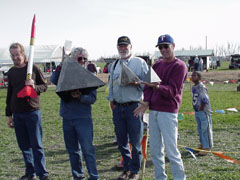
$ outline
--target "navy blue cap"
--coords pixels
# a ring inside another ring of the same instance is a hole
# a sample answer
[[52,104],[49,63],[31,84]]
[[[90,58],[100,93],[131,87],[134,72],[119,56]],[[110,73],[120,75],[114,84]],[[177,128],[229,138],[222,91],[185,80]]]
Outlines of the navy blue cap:
[[131,44],[131,42],[129,38],[130,37],[124,36],[122,36],[118,38],[117,45],[124,45],[122,44],[126,45]]
[[173,39],[170,35],[166,34],[165,35],[161,35],[158,39],[158,42],[156,46],[157,47],[161,44],[174,44],[174,40]]

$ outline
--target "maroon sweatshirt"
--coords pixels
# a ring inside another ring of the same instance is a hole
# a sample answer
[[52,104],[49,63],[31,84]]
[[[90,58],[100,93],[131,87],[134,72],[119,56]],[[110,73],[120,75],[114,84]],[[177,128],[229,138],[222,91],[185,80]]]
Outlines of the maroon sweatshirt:
[[149,103],[149,109],[152,110],[164,112],[174,113],[178,113],[182,99],[182,92],[184,85],[184,83],[187,77],[187,68],[185,64],[182,60],[176,58],[174,61],[170,62],[163,61],[162,59],[158,60],[153,66],[153,68],[159,77],[162,81],[160,84],[159,89],[155,89],[150,87],[144,87],[144,101],[150,102]]

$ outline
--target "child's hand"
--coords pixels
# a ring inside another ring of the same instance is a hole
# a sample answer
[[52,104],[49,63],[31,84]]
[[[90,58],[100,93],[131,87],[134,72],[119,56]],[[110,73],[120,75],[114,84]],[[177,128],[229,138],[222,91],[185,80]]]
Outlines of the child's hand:
[[201,104],[200,109],[200,111],[203,111],[205,106],[205,104]]

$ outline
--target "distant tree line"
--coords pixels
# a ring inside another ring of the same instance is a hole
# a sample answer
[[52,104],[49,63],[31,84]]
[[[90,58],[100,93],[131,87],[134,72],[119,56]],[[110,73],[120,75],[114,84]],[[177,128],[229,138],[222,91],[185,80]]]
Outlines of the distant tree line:
[[[240,54],[240,44],[232,42],[227,42],[227,44],[225,45],[219,45],[221,46],[216,45],[216,47],[214,49],[214,55],[217,56],[225,57],[233,54]],[[206,49],[201,46],[195,47],[191,46],[190,45],[189,50],[203,50]],[[183,48],[182,50],[184,50]]]

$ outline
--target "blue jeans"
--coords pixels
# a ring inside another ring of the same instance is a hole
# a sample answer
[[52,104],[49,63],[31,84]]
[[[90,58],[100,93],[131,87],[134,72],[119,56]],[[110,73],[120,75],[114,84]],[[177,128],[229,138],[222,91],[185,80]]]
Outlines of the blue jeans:
[[[138,173],[141,166],[141,160],[142,156],[141,151],[141,143],[143,132],[143,123],[141,117],[136,118],[133,113],[134,109],[138,107],[138,103],[128,106],[116,106],[116,107],[113,111],[113,120],[115,127],[115,131],[117,138],[118,148],[120,151],[124,161],[124,170],[129,171],[136,173]],[[131,153],[128,145],[129,141],[132,147]],[[132,155],[131,154],[132,151]]]
[[197,128],[200,139],[200,142],[203,148],[209,149],[213,147],[213,143],[212,128],[212,122],[211,115],[207,115],[204,111],[198,111],[200,112],[195,112],[195,116],[197,123]]
[[31,175],[35,175],[35,174],[40,177],[41,180],[43,177],[48,175],[48,173],[46,169],[46,165],[44,151],[42,145],[42,132],[41,117],[40,110],[36,110],[36,111],[29,112],[13,113],[13,115],[15,130],[17,140],[19,148],[21,149],[24,158],[26,169],[26,174]]
[[154,165],[155,173],[155,180],[165,180],[167,179],[167,175],[165,172],[165,167],[164,146],[165,146],[166,151],[169,161],[170,159],[170,164],[172,172],[173,179],[176,180],[185,180],[186,178],[184,172],[183,161],[182,163],[181,155],[177,147],[178,124],[178,122],[177,118],[178,114],[176,113],[172,113],[156,111],[150,110],[149,117],[149,122],[150,144],[150,148],[152,160]]
[[86,164],[88,172],[90,177],[89,180],[95,180],[99,179],[99,178],[96,165],[96,158],[95,151],[94,147],[92,143],[93,139],[93,128],[92,119],[90,118],[81,118],[77,119],[63,119],[63,128],[65,145],[67,150],[69,154],[70,162],[72,170],[72,174],[74,178],[81,178],[85,177],[82,165],[82,159],[81,154],[83,154]]

